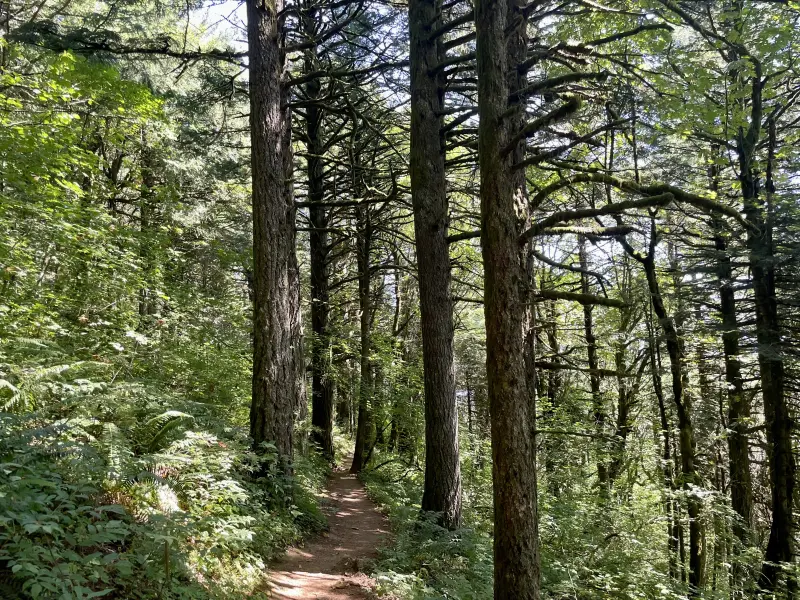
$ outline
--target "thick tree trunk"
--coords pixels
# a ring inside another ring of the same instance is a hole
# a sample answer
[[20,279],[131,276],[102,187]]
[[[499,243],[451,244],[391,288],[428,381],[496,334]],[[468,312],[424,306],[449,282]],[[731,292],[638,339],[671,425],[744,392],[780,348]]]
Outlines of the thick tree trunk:
[[[313,101],[319,98],[321,89],[320,80],[315,78],[305,85],[306,96],[310,102],[306,109],[307,167],[309,214],[311,227],[309,236],[310,250],[311,316],[313,336],[311,358],[312,382],[312,441],[319,446],[324,456],[330,461],[334,460],[333,427],[334,386],[331,376],[330,341],[328,329],[329,313],[329,270],[328,257],[329,253],[328,232],[329,222],[327,209],[320,204],[324,201],[324,186],[323,163],[324,143],[321,130],[324,117],[323,109]],[[315,38],[319,21],[317,5],[313,2],[305,2],[302,18],[303,29],[309,40]],[[306,50],[304,58],[304,70],[309,73],[319,69],[316,45]]]
[[505,0],[479,0],[476,4],[478,93],[479,99],[479,148],[481,212],[481,235],[485,285],[485,316],[487,336],[487,372],[493,464],[494,518],[494,595],[495,599],[539,600],[539,573],[537,491],[534,452],[530,431],[535,415],[530,414],[524,359],[525,270],[518,240],[521,223],[517,216],[518,202],[525,209],[524,170],[512,174],[511,165],[520,152],[503,153],[524,114],[523,106],[514,105],[509,116],[509,95],[518,75],[516,55],[525,52],[525,19],[516,2]]
[[358,279],[360,318],[360,376],[355,447],[350,473],[360,473],[366,464],[368,448],[370,443],[372,424],[370,405],[372,390],[371,343],[372,306],[370,261],[372,238],[372,226],[368,207],[358,206],[356,210]]
[[300,288],[295,246],[295,210],[291,189],[292,158],[290,117],[287,89],[282,83],[285,61],[278,15],[283,8],[283,0],[272,2],[247,0],[250,82],[250,104],[254,261],[254,351],[252,400],[250,414],[250,431],[256,450],[265,442],[274,443],[285,470],[290,471],[293,452],[293,422],[295,409],[304,401],[304,377],[300,313]]
[[444,137],[442,132],[443,120],[444,71],[436,68],[443,55],[439,39],[430,37],[440,23],[440,3],[436,0],[409,0],[411,103],[410,172],[419,281],[424,378],[426,463],[422,510],[440,513],[442,523],[449,528],[458,527],[461,515],[461,480],[459,459],[458,414],[456,405],[453,344],[454,334],[452,315],[450,264],[447,236],[449,219],[446,190]]
[[[529,423],[532,448],[534,459],[534,466],[536,465],[537,445],[537,426],[536,415],[538,399],[537,393],[539,388],[539,378],[536,366],[536,361],[538,348],[537,344],[539,329],[537,305],[529,292],[527,296],[527,302],[524,326],[525,330],[524,345],[526,382],[529,405]],[[528,290],[535,290],[536,284],[536,275],[534,249],[534,241],[527,244],[525,255],[525,267],[526,285]]]

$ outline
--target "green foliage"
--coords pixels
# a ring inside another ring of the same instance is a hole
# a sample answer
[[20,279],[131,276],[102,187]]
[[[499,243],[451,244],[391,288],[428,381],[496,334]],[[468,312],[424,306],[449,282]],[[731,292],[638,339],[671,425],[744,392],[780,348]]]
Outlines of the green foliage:
[[[0,598],[215,598],[264,597],[265,564],[287,545],[325,526],[314,496],[328,469],[316,456],[298,456],[293,480],[280,475],[274,452],[253,453],[246,428],[250,388],[249,302],[243,272],[249,262],[246,197],[240,171],[229,167],[243,161],[239,153],[213,148],[196,140],[218,126],[221,113],[206,99],[200,109],[192,98],[204,76],[185,74],[187,93],[157,94],[158,82],[138,83],[118,64],[10,45],[10,64],[0,72],[0,371]],[[191,120],[192,142],[179,142]],[[216,170],[224,161],[227,176]]]
[[[598,501],[595,490],[578,486],[564,487],[557,498],[550,495],[545,482],[540,489],[540,541],[543,597],[594,599],[686,598],[687,589],[667,575],[666,538],[661,510],[663,500],[659,490],[652,486],[635,486],[631,497],[614,496],[605,503]],[[462,471],[464,486],[464,526],[456,531],[443,530],[433,519],[419,516],[423,473],[409,467],[401,457],[382,455],[376,463],[386,465],[364,474],[369,495],[388,511],[394,535],[391,545],[384,549],[374,571],[380,593],[411,600],[429,600],[450,598],[484,600],[492,599],[492,553],[491,464],[488,458],[488,442],[476,445],[466,441],[462,446]],[[586,478],[579,470],[561,464],[558,469],[565,472],[559,481]]]
[[[418,470],[409,468],[401,459],[375,471],[367,472],[365,480],[369,495],[388,510],[394,536],[391,546],[383,549],[381,559],[374,568],[379,592],[416,600],[439,598],[480,599],[492,597],[492,557],[490,537],[469,526],[452,532],[437,525],[433,517],[419,518],[422,476]],[[389,458],[382,456],[380,463]]]
[[[197,419],[188,420],[185,413],[164,410],[126,432],[113,421],[125,422],[123,404],[118,415],[110,414],[108,423],[82,417],[54,420],[46,410],[20,417],[6,414],[0,422],[0,495],[1,501],[0,558],[12,581],[34,598],[87,598],[116,593],[130,598],[167,597],[228,597],[247,585],[258,586],[266,560],[308,531],[319,531],[324,521],[309,490],[324,478],[324,466],[316,459],[297,463],[298,482],[288,482],[272,474],[275,455],[256,455],[249,451],[247,438],[236,428],[225,428],[211,434],[209,427],[178,431],[178,423],[197,425]],[[166,440],[166,431],[174,435],[174,442],[158,444],[158,452],[140,450],[153,447],[153,440]],[[150,440],[146,446],[137,440]]]

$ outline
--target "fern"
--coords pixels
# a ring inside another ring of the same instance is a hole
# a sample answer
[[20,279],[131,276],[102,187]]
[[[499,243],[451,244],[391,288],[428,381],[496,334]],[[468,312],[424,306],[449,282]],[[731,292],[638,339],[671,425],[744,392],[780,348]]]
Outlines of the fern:
[[133,452],[130,447],[127,439],[121,430],[113,423],[104,423],[100,441],[101,448],[107,467],[107,474],[110,479],[114,480],[118,480],[124,477],[129,470]]
[[134,429],[132,436],[137,448],[141,453],[150,452],[154,452],[163,447],[164,443],[171,432],[180,426],[185,424],[194,422],[194,417],[186,413],[178,411],[170,410],[153,417],[144,423]]
[[10,365],[15,384],[7,379],[0,379],[0,392],[6,389],[6,394],[11,393],[8,397],[4,399],[0,405],[0,411],[20,413],[39,408],[42,404],[41,400],[46,397],[49,391],[47,384],[59,379],[64,373],[82,368],[88,365],[96,365],[103,364],[80,360],[70,363],[65,363],[43,366],[29,366],[22,368],[15,368]]
[[0,408],[5,412],[14,412],[24,410],[24,406],[20,406],[23,400],[23,395],[20,389],[5,379],[0,379],[0,390],[8,390],[10,393],[10,397],[4,402]]
[[59,349],[57,345],[54,341],[40,338],[20,337],[16,337],[14,338],[8,338],[0,339],[0,346],[6,346],[13,345],[14,349],[21,347],[30,347],[38,349],[43,348]]

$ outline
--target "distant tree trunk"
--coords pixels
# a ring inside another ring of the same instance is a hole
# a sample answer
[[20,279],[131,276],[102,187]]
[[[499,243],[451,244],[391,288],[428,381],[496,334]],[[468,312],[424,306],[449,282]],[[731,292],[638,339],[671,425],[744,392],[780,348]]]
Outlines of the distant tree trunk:
[[[617,338],[614,342],[614,356],[617,384],[617,413],[613,444],[609,466],[609,479],[612,486],[620,476],[624,465],[628,437],[632,429],[632,421],[631,412],[637,399],[643,376],[648,364],[647,356],[635,356],[629,364],[628,349],[631,342],[631,334],[638,322],[639,309],[632,303],[629,294],[632,287],[633,273],[629,255],[624,254],[622,258],[620,288],[627,305],[618,309],[619,326]],[[663,395],[659,373],[658,393]]]
[[[661,297],[654,265],[651,261],[647,268],[647,274],[654,310],[665,333],[667,352],[670,359],[670,370],[672,381],[673,398],[677,411],[681,472],[685,490],[691,490],[690,486],[697,483],[695,464],[695,447],[694,430],[691,418],[691,408],[685,384],[685,374],[684,353],[678,332],[671,317],[667,313]],[[687,511],[689,519],[689,571],[690,595],[699,596],[703,582],[704,550],[702,544],[703,535],[700,519],[700,500],[691,493],[687,500]]]
[[356,210],[358,280],[360,319],[360,378],[358,400],[358,407],[354,455],[350,470],[351,473],[360,473],[366,464],[371,435],[372,421],[370,408],[373,389],[371,361],[371,337],[372,309],[370,259],[372,242],[372,225],[368,207],[358,206]]
[[[9,40],[11,17],[11,1],[9,0],[0,2],[0,27],[4,35],[5,40]],[[7,44],[3,44],[0,48],[0,69],[6,70],[9,60],[9,49]],[[4,191],[4,179],[0,179],[0,191]]]
[[[311,228],[309,235],[310,251],[311,317],[313,335],[311,356],[312,384],[312,441],[319,446],[324,456],[330,461],[334,461],[333,430],[334,387],[331,376],[330,343],[328,328],[329,314],[329,253],[328,232],[329,222],[327,209],[321,204],[324,200],[324,180],[322,156],[325,150],[321,132],[324,116],[322,107],[313,101],[320,97],[321,86],[319,78],[314,78],[305,85],[305,94],[309,101],[305,111],[307,154],[306,160],[307,168],[309,213]],[[303,29],[308,39],[314,39],[319,21],[317,3],[305,1],[302,16]],[[316,44],[305,51],[304,70],[309,73],[319,69]]]
[[[655,262],[655,249],[658,234],[654,217],[651,221],[651,238],[649,251],[646,257],[639,256],[627,242],[623,242],[626,251],[640,262],[644,268],[651,298],[651,304],[664,333],[669,358],[673,395],[678,421],[681,475],[684,489],[690,491],[692,486],[699,484],[695,464],[695,454],[696,448],[691,410],[691,402],[687,390],[685,355],[684,346],[674,320],[668,313],[661,294]],[[704,561],[703,530],[700,518],[701,501],[694,493],[689,493],[687,499],[687,511],[689,519],[689,573],[690,595],[697,598],[701,593],[704,580]]]
[[[550,360],[556,363],[560,362],[556,304],[555,300],[550,300],[545,303],[546,320],[542,325],[550,354]],[[547,475],[547,491],[553,497],[559,497],[562,491],[559,480],[555,475],[557,471],[555,441],[551,438],[546,437],[543,445],[544,453],[544,469]],[[543,415],[547,421],[552,419],[558,407],[560,390],[563,380],[562,370],[552,369],[547,371],[547,383],[546,388],[547,408]],[[541,285],[544,290],[544,277],[542,277]]]
[[728,440],[732,507],[741,521],[734,524],[734,533],[743,544],[749,545],[749,535],[753,517],[753,498],[747,429],[750,416],[750,406],[744,389],[739,358],[739,334],[736,313],[730,257],[725,252],[725,239],[719,235],[715,235],[715,243],[719,254],[717,259],[723,330],[723,347],[725,362],[725,375],[728,386]]
[[453,343],[454,337],[450,278],[450,262],[447,238],[449,217],[446,190],[443,122],[444,70],[437,67],[444,54],[440,45],[440,38],[430,37],[440,24],[441,2],[437,0],[409,0],[411,104],[410,172],[419,284],[424,375],[426,460],[422,510],[440,513],[443,526],[457,528],[461,517],[461,481],[459,457],[458,414],[456,405]]
[[470,386],[469,381],[466,384],[467,416],[468,432],[473,434],[473,390]]
[[[796,469],[791,438],[792,418],[785,398],[785,371],[775,283],[775,251],[772,236],[772,197],[774,186],[772,174],[776,145],[774,121],[770,120],[768,126],[768,152],[766,184],[766,211],[760,193],[755,154],[761,119],[761,74],[757,73],[753,83],[753,111],[751,127],[747,134],[741,131],[737,142],[740,166],[740,183],[746,217],[757,230],[749,229],[747,236],[753,285],[756,317],[756,333],[765,419],[771,494],[772,521],[759,584],[765,590],[770,591],[776,589],[782,564],[793,560],[793,536],[794,530],[792,512]],[[793,591],[794,581],[790,576],[787,586]]]
[[292,161],[290,115],[287,89],[282,82],[285,65],[282,34],[277,15],[284,7],[283,0],[270,3],[247,0],[250,83],[250,111],[253,213],[254,344],[253,387],[250,415],[250,432],[256,450],[264,442],[274,442],[285,471],[290,472],[293,453],[293,422],[295,409],[304,401],[304,376],[300,312],[300,288],[295,246],[295,209],[291,188]]
[[485,287],[484,295],[487,342],[487,378],[491,425],[494,507],[494,595],[495,599],[538,600],[540,571],[539,563],[536,471],[531,433],[532,426],[524,360],[525,267],[518,240],[522,224],[517,216],[518,203],[526,210],[524,169],[511,170],[511,166],[524,150],[521,143],[511,152],[504,151],[519,128],[526,112],[518,101],[509,106],[509,94],[520,86],[520,75],[517,66],[526,52],[526,18],[520,6],[512,0],[479,0],[476,4],[478,97],[480,119],[478,137],[480,170],[481,234]]
[[[338,426],[347,432],[349,429],[350,416],[349,412],[350,404],[350,396],[351,386],[340,380],[335,383],[336,414],[335,418]],[[340,368],[344,369],[348,376],[348,380],[350,370],[349,361],[342,361]]]
[[[753,520],[753,497],[748,435],[747,430],[750,417],[750,404],[745,393],[739,358],[739,348],[740,332],[737,320],[733,270],[723,221],[718,216],[712,220],[714,236],[716,270],[720,303],[720,315],[722,323],[722,336],[728,403],[727,441],[728,445],[731,505],[738,518],[733,524],[733,532],[743,549],[751,545],[751,531]],[[742,594],[743,576],[741,565],[737,559],[732,568],[734,594]],[[710,168],[711,191],[717,192],[719,187],[719,168],[715,163]],[[719,148],[713,148],[713,155],[719,155]]]
[[[592,410],[595,429],[602,437],[604,433],[606,417],[604,402],[601,392],[601,379],[598,371],[599,367],[596,338],[594,334],[593,317],[593,305],[587,303],[583,305],[584,327],[584,335],[587,345],[587,355],[592,403]],[[606,463],[607,448],[603,438],[598,437],[597,475],[601,496],[607,496],[610,479],[609,467]],[[588,267],[588,260],[586,248],[586,239],[583,235],[579,238],[579,258],[581,270],[581,293],[589,295],[593,292],[589,282]]]
[[[374,445],[385,448],[386,438],[385,432],[388,425],[387,419],[386,400],[386,383],[385,374],[381,364],[377,363],[372,365],[373,370],[372,379],[372,386],[373,390],[372,397],[373,405],[372,409],[373,421],[375,429]],[[372,303],[376,307],[379,303],[379,299],[375,298]],[[382,286],[376,286],[380,290]]]
[[[612,484],[620,475],[622,470],[628,434],[630,430],[630,395],[626,378],[626,340],[622,338],[615,342],[615,367],[617,374],[617,414],[614,445],[610,462],[608,476]],[[624,328],[620,327],[620,335],[624,334]]]
[[143,279],[143,284],[139,291],[139,306],[140,326],[144,324],[145,318],[155,312],[155,296],[153,292],[154,284],[152,280],[154,259],[152,245],[152,233],[154,210],[155,194],[157,183],[156,176],[155,153],[149,146],[145,133],[142,132],[141,180],[141,186],[139,206],[140,216],[140,229],[139,254]]
[[664,489],[664,504],[667,521],[669,570],[671,578],[678,580],[680,576],[678,565],[679,549],[679,532],[677,522],[677,503],[674,497],[675,485],[672,469],[672,459],[670,433],[670,424],[667,414],[659,361],[657,343],[653,330],[652,319],[647,321],[648,339],[648,354],[654,391],[657,398],[660,430],[659,434],[662,444],[661,464]]

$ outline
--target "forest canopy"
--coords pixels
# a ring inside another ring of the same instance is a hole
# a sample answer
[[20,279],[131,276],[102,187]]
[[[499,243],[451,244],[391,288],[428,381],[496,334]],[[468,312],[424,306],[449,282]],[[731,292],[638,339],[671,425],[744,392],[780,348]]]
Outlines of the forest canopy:
[[390,518],[392,537],[373,562],[363,564],[379,597],[413,599],[794,598],[798,593],[797,476],[800,326],[800,3],[789,0],[199,0],[1,1],[0,13],[0,598],[269,598],[268,566],[287,547],[326,530],[325,481],[337,464],[355,474]]

